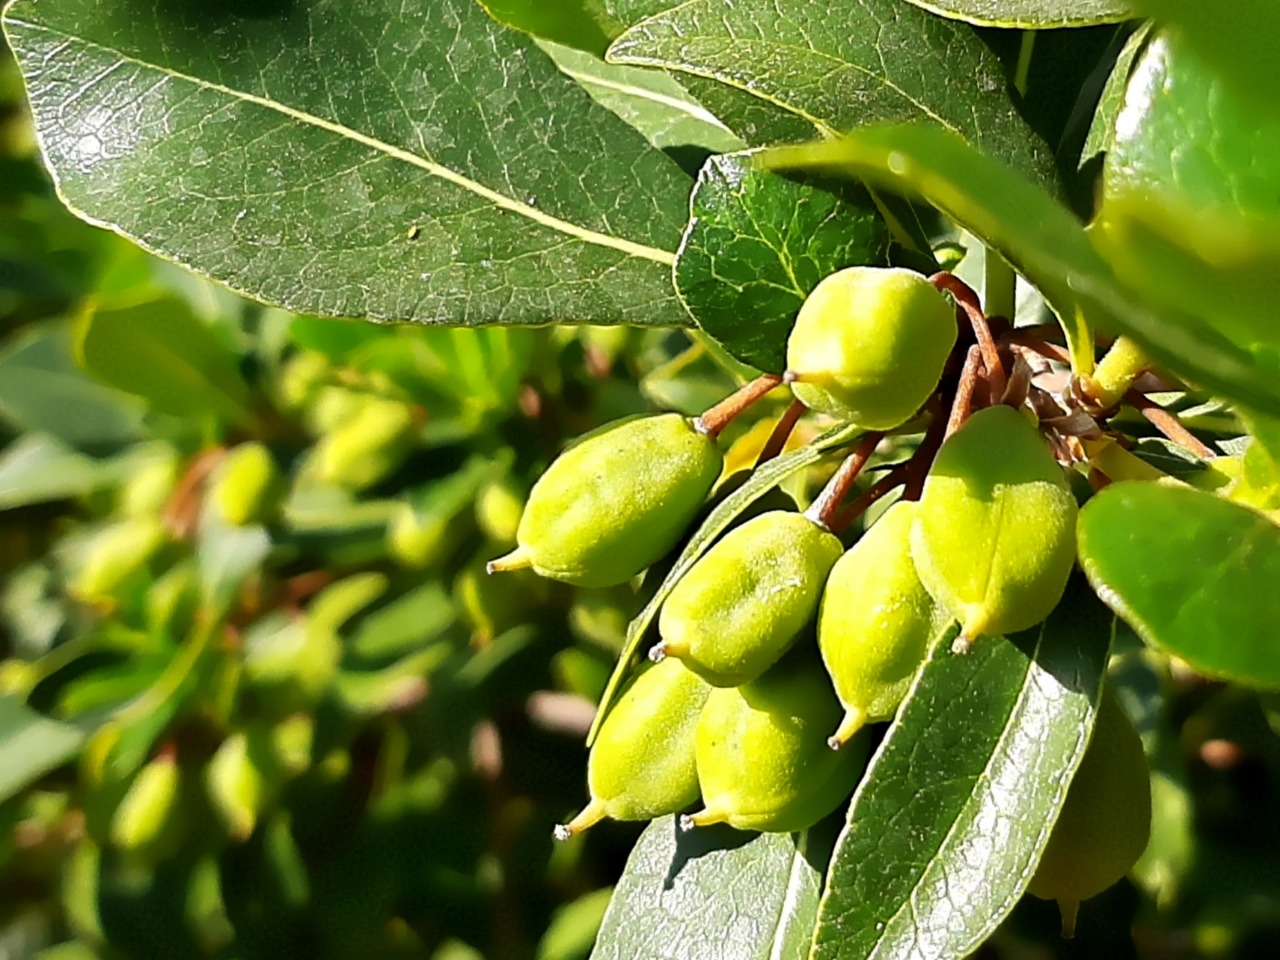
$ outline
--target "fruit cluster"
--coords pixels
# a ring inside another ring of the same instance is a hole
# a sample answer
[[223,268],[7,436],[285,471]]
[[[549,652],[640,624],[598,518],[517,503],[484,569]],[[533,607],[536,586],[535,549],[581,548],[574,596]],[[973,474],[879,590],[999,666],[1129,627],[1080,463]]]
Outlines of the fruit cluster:
[[[740,519],[671,587],[658,616],[659,643],[603,720],[588,762],[589,804],[557,834],[567,838],[606,817],[631,821],[684,811],[701,796],[702,808],[681,818],[684,829],[720,822],[751,830],[793,831],[812,825],[850,795],[866,757],[865,740],[850,741],[870,722],[892,719],[934,639],[958,621],[954,651],[965,653],[978,638],[1027,629],[1045,620],[1061,598],[1074,563],[1075,496],[1014,380],[990,368],[978,383],[985,344],[965,339],[964,315],[946,292],[958,281],[896,269],[855,266],[824,279],[807,298],[789,337],[786,373],[745,388],[751,399],[782,380],[789,383],[798,403],[866,429],[857,448],[808,510],[775,509]],[[716,438],[725,416],[719,406],[696,420],[670,414],[627,420],[584,438],[554,462],[534,487],[519,527],[516,551],[490,564],[490,571],[529,566],[544,576],[593,587],[623,583],[675,550],[713,491],[724,462]],[[914,455],[845,510],[840,503],[885,433],[924,434]],[[904,492],[847,551],[839,535],[875,498],[901,486]]]

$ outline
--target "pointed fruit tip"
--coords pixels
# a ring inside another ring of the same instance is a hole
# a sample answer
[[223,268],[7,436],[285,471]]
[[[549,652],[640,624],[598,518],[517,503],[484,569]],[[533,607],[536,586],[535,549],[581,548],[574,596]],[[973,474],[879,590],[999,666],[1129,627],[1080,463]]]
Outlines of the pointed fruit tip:
[[951,648],[952,653],[961,656],[969,654],[973,646],[973,639],[961,633],[952,643]]
[[569,840],[574,835],[572,829],[566,824],[557,824],[553,829],[553,835],[556,840],[561,842]]
[[1063,900],[1059,899],[1058,903],[1062,924],[1061,938],[1069,940],[1074,938],[1075,930],[1079,907],[1079,900]]
[[491,575],[496,572],[505,572],[530,567],[532,563],[532,559],[529,553],[522,545],[507,554],[488,562],[485,567],[487,573]]
[[684,814],[679,817],[679,827],[682,832],[689,832],[693,830],[696,824],[692,815]]
[[664,642],[659,642],[650,648],[647,655],[648,659],[655,663],[660,663],[667,658],[667,650]]
[[866,724],[866,714],[861,710],[854,708],[847,708],[845,715],[834,734],[827,739],[828,746],[833,750],[838,750],[854,736]]
[[782,381],[785,383],[791,383],[799,381],[801,378],[801,374],[793,370],[787,369],[782,376]]

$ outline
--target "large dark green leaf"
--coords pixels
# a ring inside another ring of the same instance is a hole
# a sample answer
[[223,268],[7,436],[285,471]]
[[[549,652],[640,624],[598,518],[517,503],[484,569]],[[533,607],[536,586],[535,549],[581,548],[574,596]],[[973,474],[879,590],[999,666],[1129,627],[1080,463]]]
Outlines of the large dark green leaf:
[[846,184],[834,183],[829,190],[758,169],[750,153],[715,156],[702,169],[691,202],[691,218],[675,267],[675,284],[680,297],[701,328],[724,345],[736,357],[762,370],[781,372],[785,365],[785,345],[795,315],[809,291],[824,277],[847,265],[884,264],[888,246],[888,230],[869,197]]
[[15,695],[0,696],[0,802],[7,800],[47,773],[73,758],[78,753],[86,734],[80,728],[47,718],[33,711]]
[[1243,347],[1280,353],[1280,333],[1275,322],[1275,306],[1280,296],[1280,114],[1255,109],[1253,102],[1240,96],[1179,37],[1164,32],[1149,42],[1133,67],[1104,168],[1103,198],[1094,230],[1096,240],[1121,277],[1154,302],[1176,307],[1198,316]]
[[907,1],[939,15],[958,19],[981,26],[1041,29],[1060,27],[1076,27],[1094,24],[1119,22],[1133,17],[1132,4],[1126,0],[909,0]]
[[751,834],[719,826],[681,833],[673,816],[651,822],[635,847],[603,921],[591,960],[800,960],[807,953],[830,844],[810,838],[817,830],[799,834]]
[[1179,656],[1203,673],[1244,683],[1280,687],[1280,646],[1275,631],[1280,618],[1280,527],[1266,517],[1246,507],[1191,488],[1132,481],[1108,486],[1082,510],[1079,523],[1080,562],[1101,597],[1132,625],[1147,643]]
[[1041,293],[1064,327],[1077,372],[1092,371],[1094,328],[1130,334],[1164,364],[1199,384],[1273,414],[1280,414],[1280,377],[1261,367],[1251,353],[1175,307],[1162,305],[1158,313],[1116,282],[1107,264],[1093,247],[1080,223],[1057,201],[1004,164],[982,154],[948,132],[922,125],[866,128],[833,142],[777,149],[764,154],[763,162],[781,169],[802,168],[849,175],[920,196],[999,253]]
[[675,164],[561,73],[530,38],[496,24],[474,0],[298,0],[249,17],[224,4],[153,3],[148,0],[19,0],[6,11],[6,29],[24,70],[41,143],[64,199],[83,214],[254,297],[311,313],[461,324],[579,321],[683,324],[688,322],[671,289],[669,270],[685,220],[688,180]]
[[949,643],[937,643],[854,797],[845,830],[837,842],[819,915],[813,959],[964,957],[984,941],[1022,896],[1089,738],[1114,620],[1077,580],[1046,625],[1008,638],[983,638],[968,657],[951,654]]
[[[960,135],[989,154],[1003,158],[1041,184],[1057,187],[1051,152],[1020,118],[1007,91],[1002,65],[968,26],[936,17],[895,0],[869,0],[832,6],[797,0],[740,0],[730,5],[717,0],[694,0],[637,24],[618,38],[609,50],[610,60],[659,66],[720,81],[778,105],[809,122],[817,134],[830,135],[873,122],[914,120],[931,123]],[[729,115],[721,115],[727,124],[752,144]]]

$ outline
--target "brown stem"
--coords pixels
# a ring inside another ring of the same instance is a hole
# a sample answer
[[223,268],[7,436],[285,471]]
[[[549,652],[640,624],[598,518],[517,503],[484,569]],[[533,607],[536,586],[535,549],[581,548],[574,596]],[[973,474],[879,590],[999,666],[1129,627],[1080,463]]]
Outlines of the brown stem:
[[947,433],[948,419],[943,417],[941,405],[935,398],[934,402],[934,417],[921,443],[907,464],[907,478],[903,498],[909,500],[918,500],[922,493],[924,483],[936,455]]
[[1135,390],[1131,389],[1124,394],[1124,400],[1136,409],[1154,426],[1172,442],[1189,450],[1202,459],[1209,460],[1217,457],[1218,453],[1200,440],[1170,412]]
[[805,512],[805,516],[813,522],[832,529],[835,517],[844,498],[873,454],[884,433],[875,430],[863,435],[854,451],[846,457],[819,495]]
[[800,400],[794,400],[787,408],[775,426],[757,458],[755,466],[758,467],[779,455],[784,448],[796,424],[806,411],[805,405]]
[[877,501],[897,487],[907,483],[912,460],[897,466],[866,490],[843,511],[833,518],[829,526],[832,532],[838,535],[846,529]]
[[949,272],[941,271],[928,278],[934,286],[951,294],[968,317],[982,355],[992,402],[998,402],[1004,393],[1006,376],[996,343],[976,292],[967,284]]
[[202,451],[190,460],[184,472],[175,485],[162,510],[162,520],[171,533],[179,539],[185,539],[193,532],[198,518],[201,500],[200,493],[204,483],[217,465],[227,454],[227,448],[219,446]]
[[968,417],[972,408],[974,391],[979,377],[979,367],[983,364],[980,349],[977,345],[970,347],[959,380],[945,429],[944,440],[952,435],[964,422]]
[[1008,343],[1031,351],[1041,356],[1064,363],[1070,363],[1070,354],[1066,348],[1040,339],[1027,333],[1021,329],[1005,339]]
[[738,416],[770,391],[783,382],[782,376],[774,374],[764,374],[744,386],[706,411],[695,420],[695,428],[714,439]]

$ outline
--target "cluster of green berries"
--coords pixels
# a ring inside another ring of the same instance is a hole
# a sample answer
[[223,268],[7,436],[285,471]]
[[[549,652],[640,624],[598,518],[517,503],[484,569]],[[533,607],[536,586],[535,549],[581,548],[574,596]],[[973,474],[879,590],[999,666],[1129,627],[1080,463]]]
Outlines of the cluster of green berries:
[[[888,508],[847,552],[820,512],[780,509],[759,513],[726,532],[672,588],[658,615],[660,641],[600,726],[587,768],[591,802],[557,833],[566,838],[605,817],[633,821],[686,810],[701,796],[703,806],[680,820],[685,829],[718,822],[749,830],[794,831],[818,821],[848,796],[860,775],[867,752],[855,735],[868,723],[893,718],[931,644],[948,623],[959,621],[958,653],[979,638],[1027,629],[1045,620],[1062,596],[1074,562],[1075,497],[1028,411],[997,404],[975,412],[940,446],[917,499],[901,499]],[[548,577],[598,587],[627,581],[676,547],[712,491],[723,465],[716,440],[693,421],[671,414],[616,423],[580,441],[550,466],[531,493],[513,553],[490,564],[491,571],[527,566]],[[903,427],[937,391],[959,336],[954,303],[925,277],[907,270],[856,266],[825,278],[804,302],[789,340],[787,382],[804,405],[877,432]],[[816,623],[816,651],[801,641]]]

